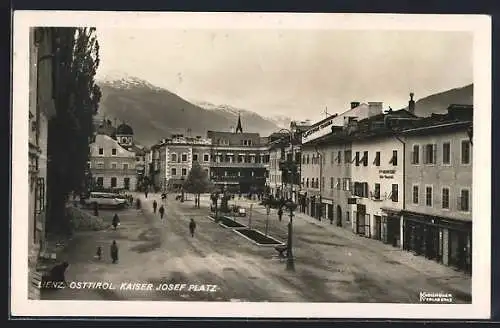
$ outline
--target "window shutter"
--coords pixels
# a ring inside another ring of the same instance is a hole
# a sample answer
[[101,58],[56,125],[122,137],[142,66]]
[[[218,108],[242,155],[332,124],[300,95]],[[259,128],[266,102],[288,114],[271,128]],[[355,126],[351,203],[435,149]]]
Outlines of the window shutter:
[[437,163],[437,144],[434,144],[433,147],[433,159],[431,163],[433,164]]

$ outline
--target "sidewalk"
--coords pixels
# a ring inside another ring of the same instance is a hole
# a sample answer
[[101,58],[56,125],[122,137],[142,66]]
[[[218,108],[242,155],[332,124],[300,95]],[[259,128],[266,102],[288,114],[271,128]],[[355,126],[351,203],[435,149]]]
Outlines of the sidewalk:
[[[471,276],[465,273],[452,268],[427,259],[422,256],[417,256],[411,253],[384,243],[378,240],[359,236],[354,233],[350,230],[332,225],[328,220],[324,219],[320,221],[303,213],[294,212],[294,224],[305,223],[321,229],[325,229],[329,232],[336,236],[347,240],[351,243],[382,254],[391,261],[398,262],[415,270],[424,276],[435,277],[442,277],[443,281],[452,288],[466,294],[471,294]],[[258,205],[254,205],[252,210],[265,215],[266,211],[265,207]],[[271,215],[276,215],[276,209],[271,209]],[[289,219],[284,217],[284,221]]]

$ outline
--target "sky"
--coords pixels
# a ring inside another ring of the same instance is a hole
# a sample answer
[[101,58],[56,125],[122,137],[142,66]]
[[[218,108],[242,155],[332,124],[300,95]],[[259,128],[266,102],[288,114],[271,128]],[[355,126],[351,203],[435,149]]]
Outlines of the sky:
[[464,32],[428,31],[383,31],[379,30],[359,31],[336,30],[232,29],[223,30],[193,29],[113,29],[99,28],[97,32],[100,45],[101,60],[97,78],[111,78],[122,75],[134,76],[169,90],[190,101],[207,102],[219,105],[224,104],[253,111],[264,116],[284,115],[297,120],[311,119],[316,120],[324,117],[325,108],[329,114],[346,111],[351,101],[382,101],[385,107],[401,108],[407,105],[410,92],[414,92],[416,100],[435,93],[473,83],[473,53],[472,34]]

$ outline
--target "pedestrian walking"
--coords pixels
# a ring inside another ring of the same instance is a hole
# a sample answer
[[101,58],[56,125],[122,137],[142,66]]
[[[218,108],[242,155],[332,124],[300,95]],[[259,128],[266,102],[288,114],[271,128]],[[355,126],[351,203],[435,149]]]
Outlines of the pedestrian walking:
[[162,204],[159,209],[160,218],[163,219],[164,214],[165,210]]
[[158,205],[156,200],[154,200],[153,203],[153,208],[154,214],[156,214],[157,206]]
[[330,224],[333,225],[333,219],[334,221],[333,217],[330,217]]
[[115,212],[115,214],[112,220],[112,224],[115,231],[116,230],[118,225],[120,225],[120,220],[117,214]]
[[280,207],[277,214],[278,214],[278,217],[280,222],[282,221],[282,217],[283,213],[282,207]]
[[115,240],[114,239],[110,248],[111,257],[112,259],[112,263],[115,264],[118,260],[118,253],[119,253],[117,244]]
[[101,246],[98,246],[97,249],[96,254],[96,258],[99,260],[103,259],[102,258],[102,250]]
[[189,229],[190,231],[191,237],[194,237],[195,230],[196,228],[196,224],[194,220],[194,219],[191,218],[189,225]]
[[145,197],[147,200],[148,195],[148,191],[146,188],[145,193]]

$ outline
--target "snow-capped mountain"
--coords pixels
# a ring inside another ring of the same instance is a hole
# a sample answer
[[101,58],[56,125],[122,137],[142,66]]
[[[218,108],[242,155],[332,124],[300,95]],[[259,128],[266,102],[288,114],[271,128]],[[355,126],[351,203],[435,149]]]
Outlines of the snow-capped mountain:
[[256,132],[266,136],[280,128],[271,120],[263,117],[253,112],[239,109],[225,105],[220,106],[206,103],[197,105],[163,88],[155,86],[143,79],[123,74],[107,74],[97,78],[97,83],[101,88],[103,95],[101,101],[98,115],[126,122],[134,128],[134,138],[144,145],[149,146],[174,133],[205,136],[207,130],[224,131],[229,131],[236,125],[239,113],[241,116],[242,123],[244,132]]
[[[252,111],[244,109],[234,107],[226,104],[218,105],[209,102],[203,101],[198,101],[194,100],[190,101],[198,106],[208,110],[226,112],[235,115],[241,114],[242,115],[254,115],[261,116],[256,113]],[[291,120],[291,118],[284,115],[276,115],[268,117],[262,117],[276,124],[280,128],[289,128]]]

